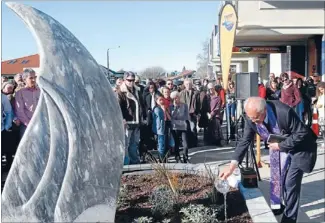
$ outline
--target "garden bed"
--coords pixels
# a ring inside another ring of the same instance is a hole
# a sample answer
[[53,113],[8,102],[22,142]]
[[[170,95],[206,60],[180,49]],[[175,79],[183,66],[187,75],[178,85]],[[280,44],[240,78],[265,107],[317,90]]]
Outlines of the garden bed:
[[[148,222],[175,223],[180,223],[187,218],[187,222],[199,223],[214,222],[224,222],[224,204],[223,195],[215,191],[210,179],[197,175],[182,173],[169,173],[169,180],[154,172],[149,174],[133,175],[123,175],[121,181],[121,187],[119,195],[117,211],[116,212],[115,223],[131,223],[135,222],[142,223]],[[233,189],[227,195],[227,222],[238,223],[248,223],[252,222],[247,209],[245,201],[239,190]],[[150,218],[151,221],[145,220]]]

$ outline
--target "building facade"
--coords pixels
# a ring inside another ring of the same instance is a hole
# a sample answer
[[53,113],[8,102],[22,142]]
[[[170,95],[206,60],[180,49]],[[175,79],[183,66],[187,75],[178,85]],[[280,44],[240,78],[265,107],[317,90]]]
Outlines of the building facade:
[[[238,18],[238,22],[231,66],[232,72],[259,72],[262,79],[267,80],[269,73],[274,73],[278,76],[280,73],[293,71],[304,76],[317,75],[321,75],[325,73],[324,68],[324,58],[322,61],[322,39],[324,34],[325,24],[324,19],[325,15],[324,2],[315,1],[230,1],[236,7]],[[214,33],[215,35],[210,40],[212,51],[210,57],[210,65],[216,73],[220,72],[220,63],[218,41],[218,34]],[[220,2],[220,9],[227,1]],[[213,31],[218,30],[214,27]]]

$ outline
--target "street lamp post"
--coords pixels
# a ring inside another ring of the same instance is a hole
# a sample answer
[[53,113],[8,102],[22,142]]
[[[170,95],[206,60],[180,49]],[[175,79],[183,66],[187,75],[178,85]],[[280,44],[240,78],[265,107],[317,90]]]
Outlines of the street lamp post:
[[112,48],[108,48],[107,51],[107,63],[108,77],[110,80],[110,67],[109,64],[110,66],[109,59],[109,53],[110,49],[116,49],[121,47],[119,45],[118,47]]

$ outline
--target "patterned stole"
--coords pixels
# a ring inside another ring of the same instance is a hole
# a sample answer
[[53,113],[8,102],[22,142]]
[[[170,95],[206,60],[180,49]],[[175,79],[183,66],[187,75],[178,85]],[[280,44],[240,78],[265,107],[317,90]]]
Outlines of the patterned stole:
[[[289,162],[288,155],[284,152],[269,150],[270,160],[270,188],[270,199],[271,209],[277,210],[281,208],[281,198],[282,184],[284,175],[284,171],[287,167],[287,163]],[[276,118],[271,106],[267,104],[267,112],[268,120],[270,128],[270,132],[264,124],[258,124],[256,125],[258,133],[263,139],[266,142],[270,133],[275,134],[281,134]]]

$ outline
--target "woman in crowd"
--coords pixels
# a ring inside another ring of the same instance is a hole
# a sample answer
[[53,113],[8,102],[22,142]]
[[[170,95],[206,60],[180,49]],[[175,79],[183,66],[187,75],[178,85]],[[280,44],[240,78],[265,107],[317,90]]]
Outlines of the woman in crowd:
[[2,112],[1,135],[2,138],[1,143],[1,152],[2,160],[5,156],[6,158],[6,164],[5,168],[1,168],[3,172],[4,171],[9,171],[11,163],[12,163],[12,156],[13,144],[12,133],[11,128],[13,119],[12,118],[13,114],[12,107],[9,100],[6,95],[2,93],[1,96],[2,97],[1,102],[2,106],[1,107]]
[[164,162],[166,157],[167,152],[165,148],[165,122],[166,116],[164,110],[165,110],[164,105],[164,99],[162,96],[158,96],[156,100],[157,105],[154,107],[152,115],[153,120],[152,125],[152,130],[155,135],[157,135],[157,148],[159,155],[160,161]]
[[7,96],[13,109],[12,110],[12,115],[13,119],[12,130],[8,135],[10,139],[12,142],[12,147],[10,150],[10,154],[7,154],[7,163],[10,169],[11,164],[13,160],[13,157],[15,154],[20,141],[20,122],[15,113],[14,107],[15,105],[15,100],[14,95],[15,85],[11,82],[7,82],[3,85],[2,92],[3,94]]
[[200,132],[202,128],[204,133],[203,139],[205,144],[207,144],[207,136],[206,138],[208,125],[209,123],[208,114],[210,110],[208,91],[207,86],[202,86],[199,93],[198,102],[199,109],[198,122],[198,127],[201,129],[199,130]]
[[227,94],[227,106],[226,110],[227,120],[229,120],[230,126],[230,139],[235,139],[235,126],[234,126],[236,114],[237,105],[235,91],[235,84],[234,82],[230,80],[228,87]]
[[175,158],[178,163],[180,159],[179,148],[181,143],[179,139],[181,138],[182,140],[183,152],[183,159],[184,163],[187,162],[188,158],[188,146],[187,133],[189,117],[189,112],[187,104],[183,103],[181,103],[180,99],[180,95],[178,91],[175,91],[171,93],[171,97],[173,101],[173,103],[170,107],[172,122],[172,134],[175,141]]
[[210,121],[208,130],[210,138],[210,143],[219,146],[221,146],[221,141],[223,137],[221,129],[221,121],[222,117],[221,115],[222,105],[222,101],[220,96],[218,92],[211,82],[208,85],[208,89],[210,93],[210,108],[209,119]]
[[23,73],[20,73],[16,74],[14,78],[15,84],[15,92],[16,92],[25,87],[25,84],[23,80]]
[[319,120],[324,120],[325,118],[325,98],[324,94],[325,90],[325,82],[320,82],[317,84],[318,92],[318,97],[317,102],[315,106],[318,110]]
[[174,142],[171,131],[172,131],[171,117],[170,108],[171,103],[172,105],[172,100],[170,96],[170,89],[166,87],[162,87],[161,91],[163,96],[163,107],[165,115],[165,150],[168,151],[169,151],[171,148],[173,152],[174,144]]
[[236,109],[237,105],[235,95],[235,85],[233,81],[232,80],[229,84],[227,92],[227,115],[229,119],[232,122],[236,121],[235,120],[236,113]]
[[266,99],[269,100],[279,100],[280,96],[281,90],[279,90],[278,84],[276,80],[272,80],[269,85],[269,86],[266,90]]
[[300,103],[301,99],[300,93],[298,88],[293,83],[289,78],[289,76],[287,73],[283,73],[282,72],[281,77],[283,81],[283,85],[282,87],[280,101],[285,104],[295,109],[296,109],[297,105]]
[[306,89],[304,85],[303,80],[300,78],[298,78],[295,83],[297,88],[299,89],[301,100],[298,104],[296,109],[297,113],[300,118],[301,121],[304,121],[304,117],[305,107],[304,105],[307,98],[306,97]]

